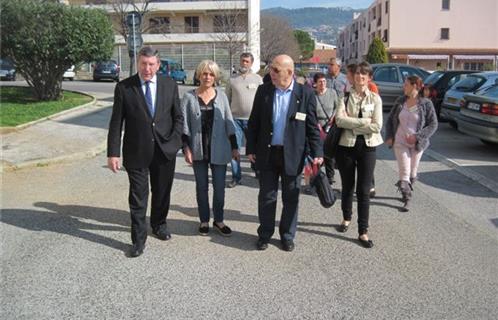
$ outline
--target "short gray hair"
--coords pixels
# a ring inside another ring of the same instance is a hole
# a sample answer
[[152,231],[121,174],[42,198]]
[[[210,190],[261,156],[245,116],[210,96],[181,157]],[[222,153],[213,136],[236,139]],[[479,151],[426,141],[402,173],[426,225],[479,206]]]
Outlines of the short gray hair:
[[240,59],[245,58],[250,58],[252,63],[253,61],[254,63],[254,57],[252,53],[248,52],[245,52],[240,55]]

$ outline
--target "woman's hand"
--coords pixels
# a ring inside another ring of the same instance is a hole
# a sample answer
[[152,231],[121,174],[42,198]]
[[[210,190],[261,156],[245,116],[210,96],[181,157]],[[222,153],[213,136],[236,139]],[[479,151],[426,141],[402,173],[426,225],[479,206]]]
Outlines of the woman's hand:
[[190,148],[188,146],[183,148],[185,149],[183,150],[184,154],[185,161],[189,164],[192,164],[193,162],[193,156]]
[[412,145],[416,144],[417,140],[416,136],[412,134],[408,134],[406,137],[407,144],[408,143]]
[[389,138],[385,140],[385,142],[388,147],[392,147],[393,145],[393,138]]

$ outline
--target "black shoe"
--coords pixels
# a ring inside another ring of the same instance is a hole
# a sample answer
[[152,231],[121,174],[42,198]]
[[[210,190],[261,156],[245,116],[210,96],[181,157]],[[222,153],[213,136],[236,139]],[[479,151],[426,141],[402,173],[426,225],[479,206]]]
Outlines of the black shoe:
[[256,244],[257,249],[262,251],[267,249],[268,247],[268,240],[262,239],[263,238],[259,238]]
[[227,184],[227,187],[230,188],[234,188],[238,185],[241,185],[241,181],[232,180],[231,182]]
[[171,239],[171,235],[168,230],[166,224],[163,224],[156,228],[153,228],[153,234],[159,239],[165,241]]
[[374,198],[376,195],[376,193],[375,188],[371,188],[369,192],[369,196],[370,198]]
[[370,240],[364,240],[359,237],[358,240],[359,240],[361,245],[365,248],[372,248],[373,246],[373,242]]
[[338,231],[343,233],[347,232],[348,228],[349,228],[349,224],[347,225],[343,223],[341,223],[338,228]]
[[227,237],[231,236],[232,232],[232,231],[229,227],[225,225],[223,227],[217,226],[219,225],[215,222],[213,222],[213,227],[223,236]]
[[143,245],[133,244],[130,249],[128,253],[128,256],[132,258],[140,256],[143,253],[144,247]]
[[198,230],[200,235],[207,236],[209,232],[209,226],[208,224],[204,225],[200,224],[202,225],[200,225]]
[[282,248],[284,251],[291,252],[294,250],[295,246],[293,240],[281,240]]

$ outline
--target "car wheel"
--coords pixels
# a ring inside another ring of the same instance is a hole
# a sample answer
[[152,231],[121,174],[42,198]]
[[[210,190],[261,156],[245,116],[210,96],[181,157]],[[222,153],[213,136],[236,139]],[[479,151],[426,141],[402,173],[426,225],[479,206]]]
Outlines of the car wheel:
[[498,144],[498,143],[491,141],[480,139],[482,143],[483,143],[490,146],[497,146]]
[[69,78],[70,81],[74,81],[74,78]]
[[184,83],[185,85],[185,79],[184,79],[181,81],[183,85]]
[[93,81],[98,82],[100,80],[97,78],[93,78]]
[[450,126],[455,129],[459,128],[458,127],[457,123],[454,121],[449,121]]

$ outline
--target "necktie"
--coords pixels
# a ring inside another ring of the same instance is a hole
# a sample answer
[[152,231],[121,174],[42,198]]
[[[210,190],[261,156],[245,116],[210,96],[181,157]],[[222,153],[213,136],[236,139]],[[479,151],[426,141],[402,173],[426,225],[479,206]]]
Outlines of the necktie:
[[146,81],[145,83],[146,87],[145,94],[145,99],[149,110],[152,117],[154,116],[154,107],[151,93],[150,86],[150,81]]

